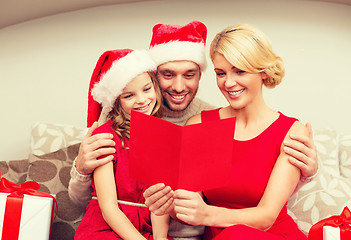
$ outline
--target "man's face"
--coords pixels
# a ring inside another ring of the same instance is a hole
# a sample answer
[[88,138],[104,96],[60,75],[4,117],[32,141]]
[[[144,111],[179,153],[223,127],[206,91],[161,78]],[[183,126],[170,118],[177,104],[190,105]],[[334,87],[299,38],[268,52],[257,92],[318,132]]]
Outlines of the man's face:
[[197,92],[201,75],[200,69],[198,65],[191,61],[170,61],[172,62],[167,62],[158,66],[157,71],[157,77],[161,91],[163,96],[163,100],[166,106],[170,109],[174,111],[181,111],[185,110],[194,98]]

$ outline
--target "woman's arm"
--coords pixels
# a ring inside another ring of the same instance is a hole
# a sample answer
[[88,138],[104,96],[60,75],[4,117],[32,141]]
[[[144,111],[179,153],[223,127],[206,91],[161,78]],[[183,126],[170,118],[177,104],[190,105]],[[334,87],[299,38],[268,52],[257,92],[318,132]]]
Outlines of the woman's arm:
[[154,240],[166,240],[167,238],[168,231],[169,227],[169,215],[158,216],[153,213],[151,213],[151,221],[152,225],[153,235]]
[[[193,225],[201,225],[222,227],[226,227],[238,224],[242,224],[262,230],[268,230],[275,221],[281,210],[292,194],[300,178],[300,170],[288,162],[288,156],[283,150],[282,144],[280,154],[277,160],[264,193],[257,207],[241,209],[231,209],[207,205],[198,194],[183,190],[176,190],[174,196],[174,202],[176,215],[178,219]],[[307,135],[305,127],[300,122],[295,122],[288,133],[286,138],[289,138],[290,133]]]
[[145,239],[138,231],[121,210],[119,209],[117,201],[117,193],[115,180],[113,168],[113,164],[114,163],[110,162],[97,168],[94,172],[93,176],[98,200],[101,211],[105,221],[120,237],[126,240]]

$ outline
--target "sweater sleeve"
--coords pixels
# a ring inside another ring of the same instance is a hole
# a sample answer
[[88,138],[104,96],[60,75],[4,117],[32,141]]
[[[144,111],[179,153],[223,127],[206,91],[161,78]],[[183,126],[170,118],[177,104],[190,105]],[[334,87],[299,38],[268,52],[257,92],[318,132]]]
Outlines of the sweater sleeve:
[[74,203],[83,208],[85,208],[89,202],[91,198],[92,187],[91,186],[92,180],[92,176],[91,174],[87,175],[80,174],[77,170],[75,166],[75,163],[76,159],[75,159],[70,173],[71,177],[68,188],[68,193],[70,198]]
[[[91,194],[93,190],[92,185],[92,174],[86,175],[84,175],[78,172],[76,168],[76,158],[73,162],[71,171],[70,173],[71,177],[68,188],[68,193],[71,200],[77,205],[84,208],[86,207],[91,199]],[[92,135],[96,135],[95,134],[108,132],[113,134],[112,125],[112,121],[108,121],[108,122],[102,125],[93,131]],[[115,137],[114,140],[116,141]]]

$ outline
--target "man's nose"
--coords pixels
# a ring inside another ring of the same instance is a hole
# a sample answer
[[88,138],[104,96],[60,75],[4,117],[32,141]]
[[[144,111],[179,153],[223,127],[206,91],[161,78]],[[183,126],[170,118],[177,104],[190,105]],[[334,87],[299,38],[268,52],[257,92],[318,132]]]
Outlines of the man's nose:
[[173,81],[172,87],[172,91],[173,89],[174,91],[179,93],[185,90],[185,79],[181,76],[177,76]]

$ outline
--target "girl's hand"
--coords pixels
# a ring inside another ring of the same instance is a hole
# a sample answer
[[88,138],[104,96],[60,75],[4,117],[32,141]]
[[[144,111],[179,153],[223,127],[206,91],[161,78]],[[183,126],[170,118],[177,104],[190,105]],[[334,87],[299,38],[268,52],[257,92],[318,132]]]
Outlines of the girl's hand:
[[174,192],[174,210],[177,218],[182,221],[188,224],[196,226],[199,225],[209,225],[206,222],[208,218],[208,212],[209,206],[204,202],[202,197],[200,193],[193,192],[179,189]]
[[173,209],[173,193],[172,189],[168,186],[166,186],[162,183],[160,183],[152,186],[145,190],[144,194],[143,195],[145,199],[145,204],[149,209],[153,213],[158,216],[161,216],[165,214],[170,214],[170,213]]

